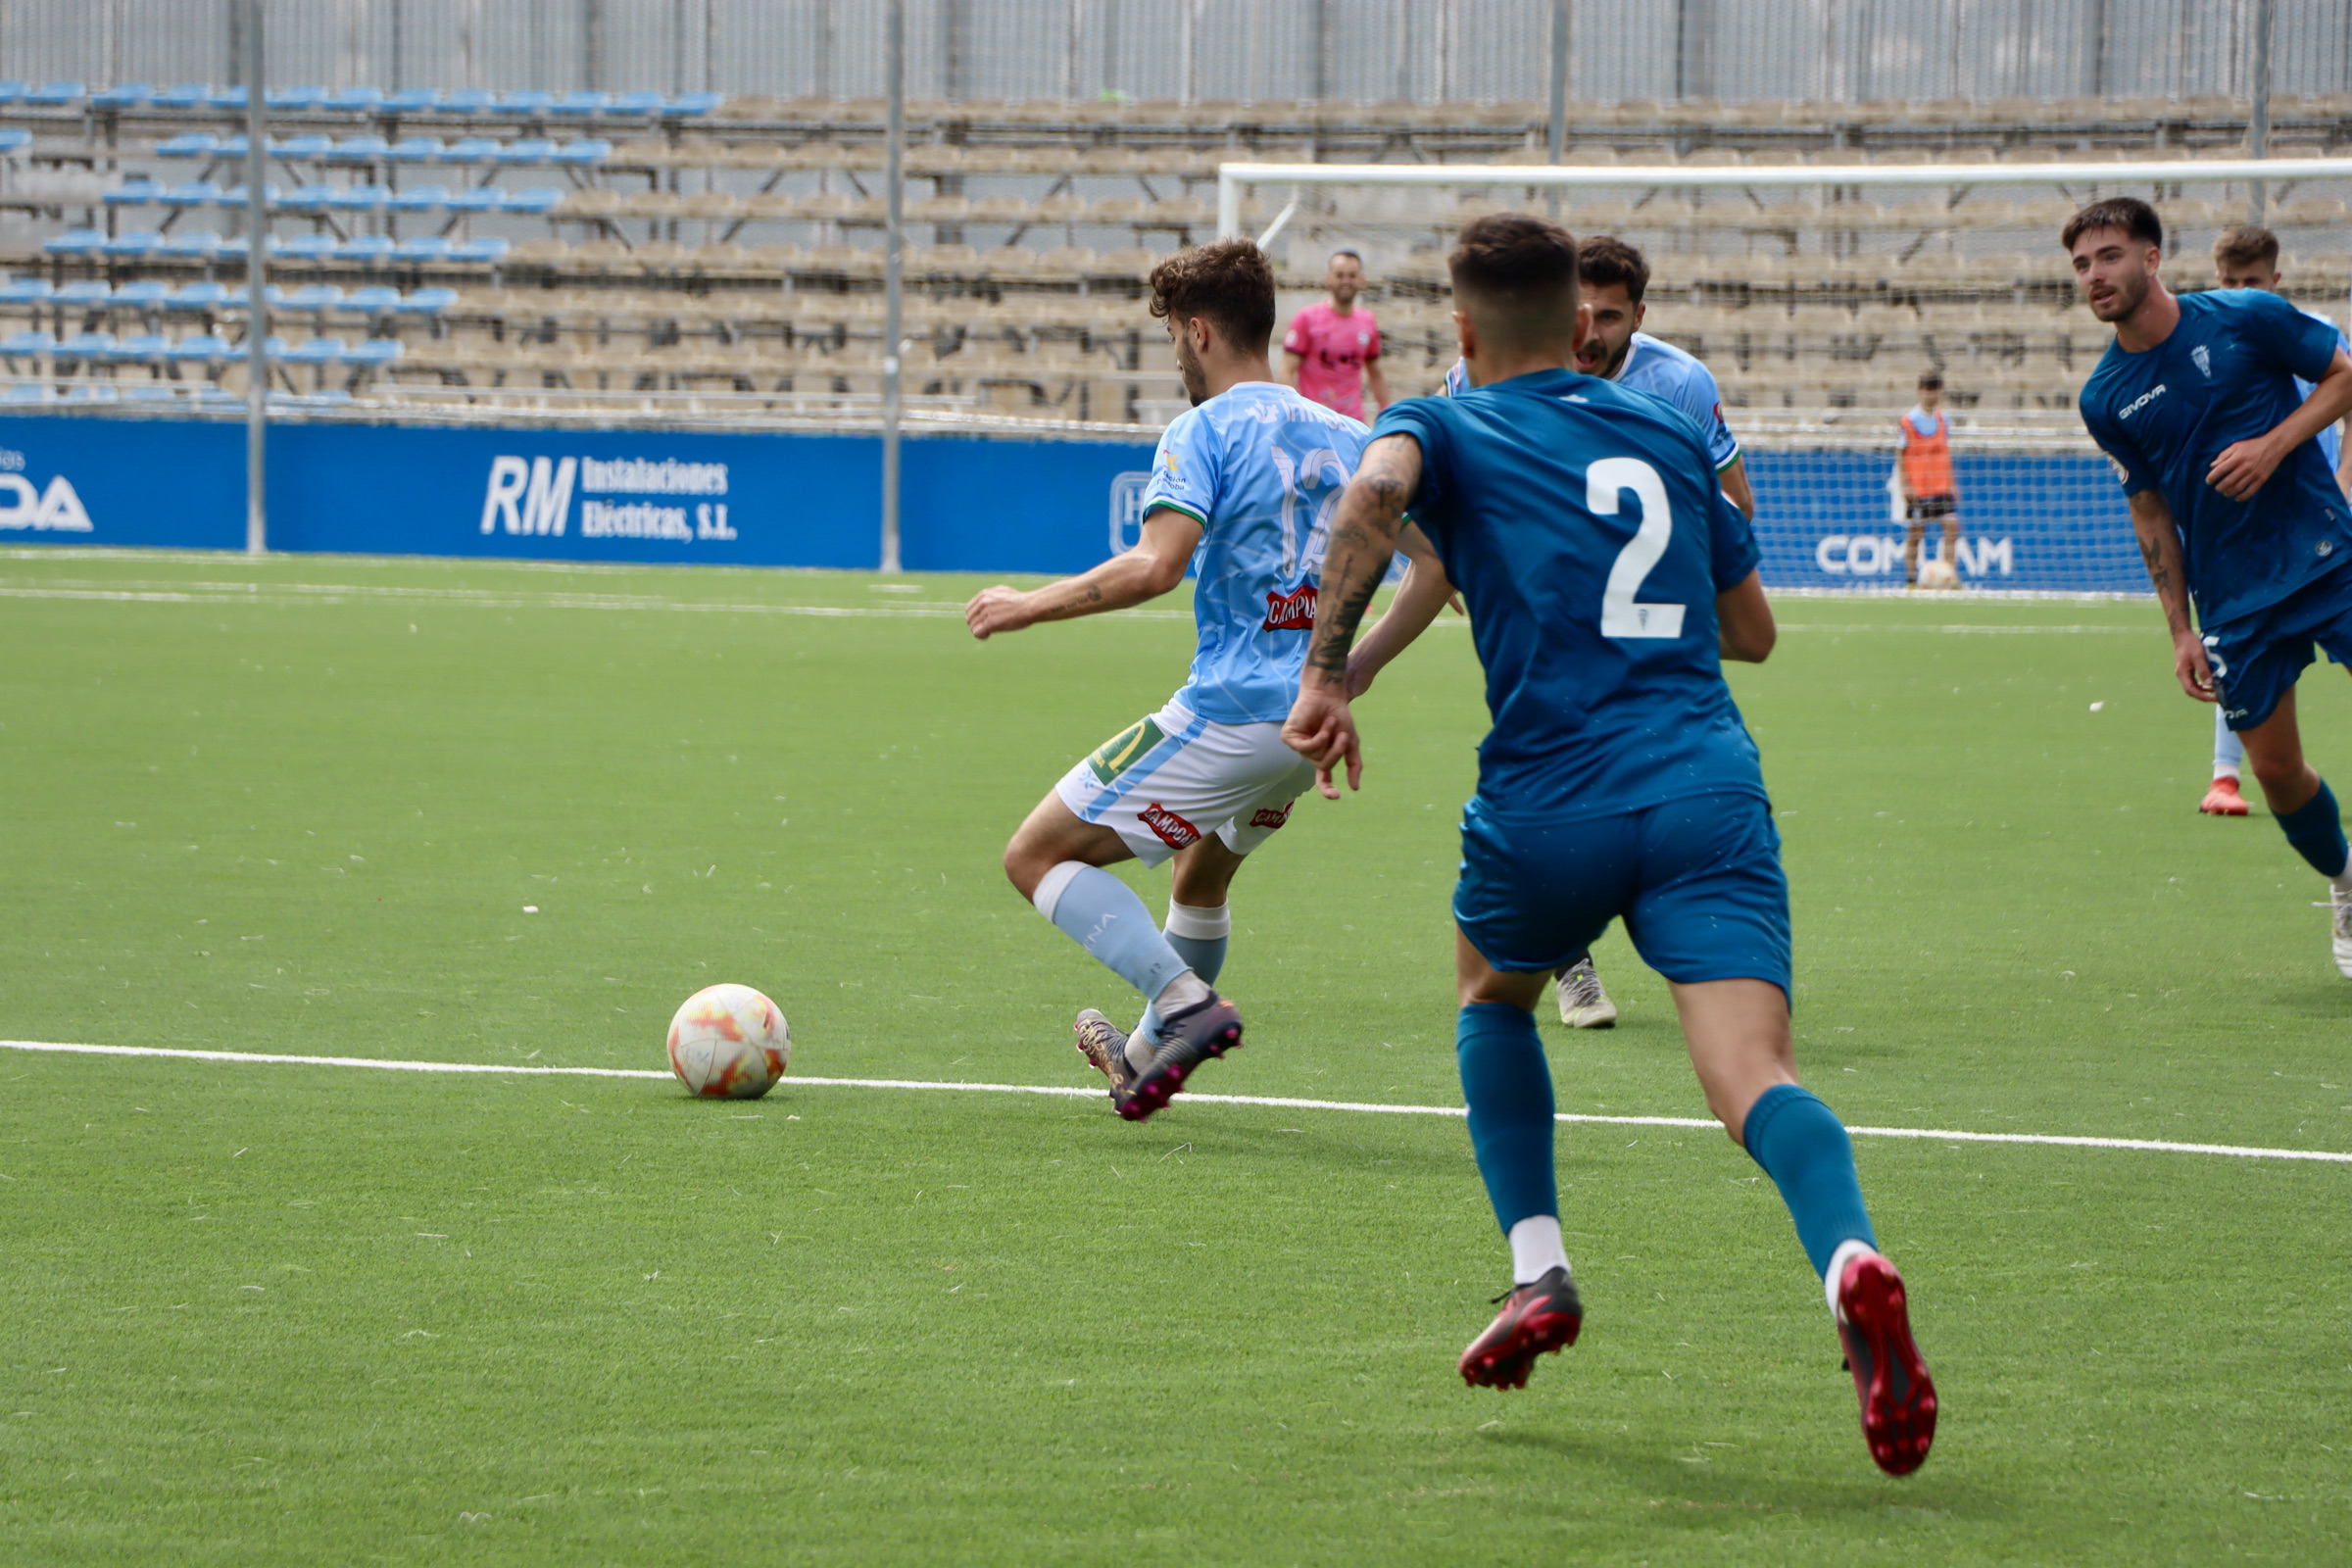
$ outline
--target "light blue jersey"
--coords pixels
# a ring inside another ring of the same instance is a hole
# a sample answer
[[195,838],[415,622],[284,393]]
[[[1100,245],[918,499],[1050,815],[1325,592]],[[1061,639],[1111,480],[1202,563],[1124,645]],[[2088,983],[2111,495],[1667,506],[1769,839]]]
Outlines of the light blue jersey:
[[[1689,416],[1704,435],[1713,465],[1718,473],[1742,456],[1723,415],[1719,387],[1702,361],[1676,346],[1643,332],[1636,332],[1615,374],[1608,378],[1613,383],[1662,399]],[[1457,396],[1471,389],[1465,365],[1458,360],[1445,378],[1444,396]]]
[[[2340,421],[2325,427],[2316,438],[2330,473],[2337,471],[2340,465],[2341,431]],[[2317,384],[2297,377],[2295,382],[2299,395],[2307,401]],[[2352,355],[2352,342],[2339,326],[2336,330],[2338,348]],[[2306,315],[2334,326],[2332,319],[2322,313],[2306,311]]]
[[1143,513],[1163,507],[1195,517],[1204,529],[1193,562],[1198,647],[1189,681],[1175,699],[1202,718],[1224,724],[1282,722],[1295,703],[1313,621],[1330,518],[1358,463],[1369,433],[1364,423],[1307,401],[1290,386],[1247,381],[1182,414],[1163,433],[1142,501]]

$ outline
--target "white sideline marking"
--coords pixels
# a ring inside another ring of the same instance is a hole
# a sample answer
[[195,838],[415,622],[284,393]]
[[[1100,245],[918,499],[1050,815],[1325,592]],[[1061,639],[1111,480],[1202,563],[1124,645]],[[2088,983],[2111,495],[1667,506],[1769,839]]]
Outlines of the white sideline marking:
[[[0,585],[0,598],[263,607],[330,606],[358,599],[495,609],[551,609],[860,618],[962,618],[961,602],[920,601],[854,606],[833,606],[675,600],[644,595],[603,594],[576,591],[541,593],[389,585],[313,584],[246,584],[233,582],[127,583],[111,586],[63,581],[41,586]],[[1150,619],[1192,620],[1191,611],[1130,609],[1109,613]]]
[[[421,1073],[571,1076],[669,1081],[672,1073],[647,1069],[514,1065],[0,1040],[0,1048],[32,1053],[131,1056],[243,1063],[329,1066]],[[2156,1140],[1855,1126],[1846,1129],[1851,1136],[2153,1152],[2352,1164],[2352,1152],[2198,1144]],[[785,1082],[797,1086],[1010,1094],[1088,1099],[1102,1098],[1102,1089],[1085,1087],[794,1076]],[[1464,1108],[1291,1098],[1187,1093],[1185,1102],[1399,1115],[1463,1117]],[[1713,1129],[1719,1124],[1712,1118],[1557,1113],[1554,1120],[1564,1123]]]

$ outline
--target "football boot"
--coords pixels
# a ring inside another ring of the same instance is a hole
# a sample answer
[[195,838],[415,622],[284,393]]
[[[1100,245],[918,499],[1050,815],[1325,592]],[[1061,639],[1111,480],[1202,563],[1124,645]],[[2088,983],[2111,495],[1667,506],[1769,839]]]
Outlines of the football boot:
[[1463,1352],[1457,1366],[1467,1385],[1504,1389],[1525,1387],[1536,1355],[1555,1352],[1575,1343],[1581,1329],[1582,1303],[1567,1268],[1555,1265],[1535,1282],[1515,1287],[1496,1299],[1502,1308],[1491,1324]]
[[1904,1284],[1891,1262],[1874,1250],[1858,1250],[1845,1261],[1838,1285],[1836,1321],[1859,1400],[1862,1432],[1874,1462],[1889,1475],[1904,1476],[1916,1471],[1927,1459],[1936,1424],[1937,1400],[1935,1387],[1910,1332]]

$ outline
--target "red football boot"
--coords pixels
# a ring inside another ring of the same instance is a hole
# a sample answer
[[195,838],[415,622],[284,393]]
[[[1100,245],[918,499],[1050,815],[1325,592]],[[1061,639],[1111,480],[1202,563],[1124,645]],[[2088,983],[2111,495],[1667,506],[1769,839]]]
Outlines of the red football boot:
[[1875,1251],[1857,1251],[1844,1265],[1838,1292],[1838,1328],[1860,1399],[1862,1431],[1874,1461],[1889,1475],[1902,1476],[1917,1470],[1928,1456],[1936,1426],[1937,1402],[1934,1385],[1909,1330],[1904,1283],[1892,1264]]
[[2234,777],[2224,775],[2215,778],[2199,806],[2200,813],[2222,816],[2247,816],[2250,809],[2240,791],[2239,780]]
[[1517,1286],[1500,1298],[1501,1310],[1492,1323],[1464,1351],[1457,1366],[1466,1383],[1474,1387],[1524,1388],[1536,1355],[1554,1352],[1574,1344],[1581,1329],[1582,1304],[1567,1269],[1555,1266],[1535,1282]]

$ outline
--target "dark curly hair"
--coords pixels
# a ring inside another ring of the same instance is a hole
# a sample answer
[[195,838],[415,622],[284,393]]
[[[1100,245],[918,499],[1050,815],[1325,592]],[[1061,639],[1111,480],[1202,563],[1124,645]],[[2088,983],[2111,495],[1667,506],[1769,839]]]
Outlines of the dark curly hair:
[[2061,246],[2071,253],[2082,233],[2104,228],[2120,228],[2130,238],[2161,249],[2164,241],[2163,226],[2154,209],[2145,202],[2130,197],[2115,197],[2092,203],[2077,212],[2061,230]]
[[1150,274],[1151,312],[1156,318],[1174,320],[1205,318],[1221,339],[1238,352],[1262,354],[1267,350],[1276,318],[1275,273],[1262,252],[1248,238],[1234,238],[1181,250],[1161,261]]
[[1463,227],[1447,262],[1455,292],[1466,312],[1491,315],[1495,324],[1516,338],[1553,338],[1572,329],[1579,300],[1579,258],[1576,238],[1560,225],[1530,214],[1508,213],[1477,218]]

